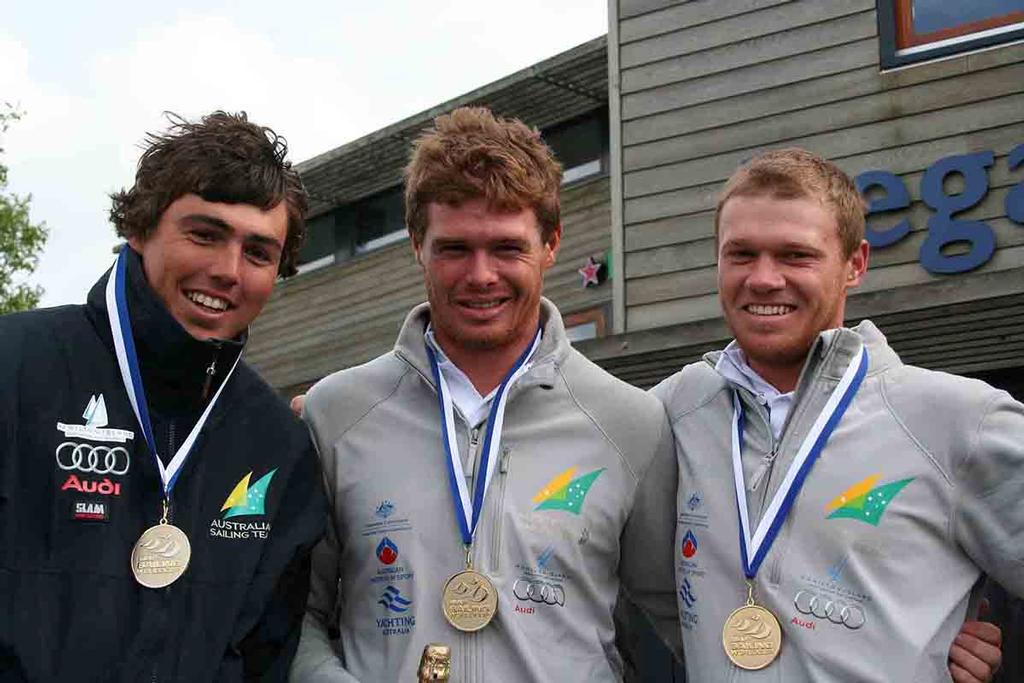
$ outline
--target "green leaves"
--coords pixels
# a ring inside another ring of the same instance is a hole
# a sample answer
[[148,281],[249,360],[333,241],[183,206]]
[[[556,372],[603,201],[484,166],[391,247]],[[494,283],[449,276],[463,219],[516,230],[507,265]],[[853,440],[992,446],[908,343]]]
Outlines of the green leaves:
[[[3,148],[0,146],[0,315],[30,309],[37,306],[43,291],[41,287],[30,285],[23,281],[37,268],[39,255],[48,237],[48,231],[44,223],[32,223],[29,211],[31,195],[21,196],[7,192],[8,170],[2,161]],[[8,103],[4,103],[5,111],[0,109],[0,134],[6,133],[12,121],[20,120],[22,114]]]

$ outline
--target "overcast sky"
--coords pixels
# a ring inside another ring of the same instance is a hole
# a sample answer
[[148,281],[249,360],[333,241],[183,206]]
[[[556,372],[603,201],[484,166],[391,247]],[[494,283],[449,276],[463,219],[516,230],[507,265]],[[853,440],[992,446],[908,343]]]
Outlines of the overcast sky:
[[50,239],[32,282],[45,287],[44,305],[82,302],[91,285],[111,261],[116,238],[107,218],[109,192],[131,184],[144,132],[165,127],[160,113],[168,109],[192,118],[213,109],[246,110],[253,120],[276,129],[288,139],[293,162],[301,161],[502,77],[600,35],[607,31],[607,0],[477,0],[292,2],[181,0],[173,10],[162,3],[128,2],[51,3],[24,1],[3,4],[0,32],[0,100],[16,104],[27,116],[10,128],[2,141],[11,191],[32,194],[32,218],[50,226]]

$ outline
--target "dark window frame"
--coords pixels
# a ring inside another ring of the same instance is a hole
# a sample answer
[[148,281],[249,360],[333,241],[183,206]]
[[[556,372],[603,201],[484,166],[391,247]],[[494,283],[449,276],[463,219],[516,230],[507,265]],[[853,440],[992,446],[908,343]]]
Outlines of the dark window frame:
[[[925,34],[914,34],[910,14],[911,0],[877,0],[877,17],[880,47],[880,61],[882,70],[895,68],[1024,39],[1024,26],[998,34],[971,38],[971,33],[1024,22],[1024,12],[1017,12]],[[964,39],[953,44],[939,45],[931,49],[925,49],[909,54],[900,54],[901,49],[920,48],[936,42],[960,38]]]

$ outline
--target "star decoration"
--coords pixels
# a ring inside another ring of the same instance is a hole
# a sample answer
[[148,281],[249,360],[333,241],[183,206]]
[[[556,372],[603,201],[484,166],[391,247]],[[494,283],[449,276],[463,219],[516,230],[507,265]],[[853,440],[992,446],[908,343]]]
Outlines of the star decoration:
[[577,271],[582,276],[582,285],[584,288],[592,286],[597,286],[602,282],[600,277],[604,264],[595,260],[593,256],[589,256],[585,265]]

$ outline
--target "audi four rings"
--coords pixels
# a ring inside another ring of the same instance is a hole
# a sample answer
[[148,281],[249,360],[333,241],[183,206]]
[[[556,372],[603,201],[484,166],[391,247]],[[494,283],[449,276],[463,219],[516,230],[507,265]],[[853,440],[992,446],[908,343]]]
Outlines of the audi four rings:
[[820,596],[810,591],[802,590],[795,595],[794,603],[798,611],[804,614],[812,615],[821,619],[827,619],[833,623],[843,625],[852,630],[856,630],[862,627],[866,620],[864,610],[857,605],[846,603],[841,600]]
[[64,471],[77,470],[84,473],[123,475],[128,472],[130,464],[129,452],[123,447],[94,446],[86,443],[65,442],[57,447],[55,455],[58,466]]
[[530,601],[543,604],[564,606],[565,596],[563,588],[558,585],[536,580],[529,580],[520,578],[515,581],[513,588],[514,595],[521,601]]

